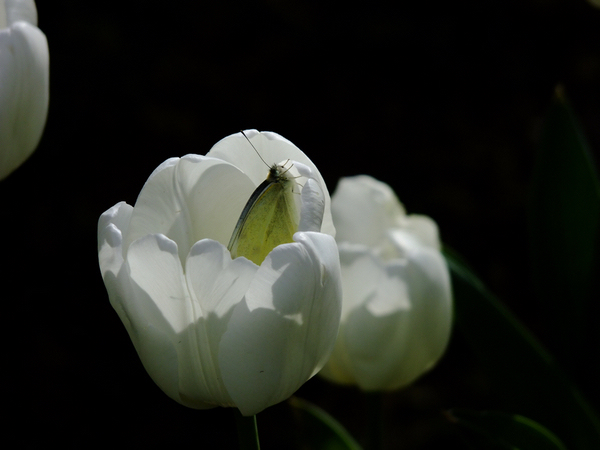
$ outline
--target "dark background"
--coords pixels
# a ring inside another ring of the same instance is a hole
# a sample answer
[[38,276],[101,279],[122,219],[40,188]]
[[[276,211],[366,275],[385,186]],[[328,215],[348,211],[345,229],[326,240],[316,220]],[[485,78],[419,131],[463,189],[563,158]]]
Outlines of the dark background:
[[[146,374],[123,327],[109,303],[98,268],[96,226],[100,214],[121,200],[132,204],[152,170],[168,157],[207,152],[219,139],[245,128],[274,131],[294,142],[316,163],[332,192],[340,176],[367,173],[392,185],[409,212],[428,214],[439,224],[443,241],[466,258],[489,287],[541,338],[546,334],[539,305],[532,301],[527,254],[527,198],[541,121],[558,83],[563,84],[596,156],[600,143],[600,11],[581,0],[530,0],[495,2],[449,2],[441,9],[431,2],[370,2],[336,5],[295,1],[229,2],[91,2],[38,0],[39,26],[49,39],[51,88],[48,122],[39,148],[24,165],[0,184],[4,268],[2,272],[6,355],[6,395],[11,416],[7,433],[25,446],[53,442],[72,449],[102,446],[236,448],[231,410],[193,411],[179,405],[164,395]],[[423,449],[459,445],[439,412],[450,407],[495,408],[494,384],[456,332],[442,363],[408,390],[386,396],[389,448]],[[297,394],[325,407],[359,438],[364,436],[359,418],[365,402],[356,390],[332,386],[315,377]],[[290,435],[286,403],[269,408],[258,416],[263,448],[281,448]]]

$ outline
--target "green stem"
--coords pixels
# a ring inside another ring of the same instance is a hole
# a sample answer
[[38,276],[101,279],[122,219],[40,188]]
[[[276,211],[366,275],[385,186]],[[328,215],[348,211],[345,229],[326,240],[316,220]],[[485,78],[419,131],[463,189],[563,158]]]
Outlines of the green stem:
[[383,433],[384,429],[383,424],[382,396],[381,392],[370,392],[365,393],[366,405],[366,417],[368,430],[367,443],[367,450],[378,450],[382,449],[383,437]]
[[260,448],[256,419],[256,415],[250,416],[243,416],[236,407],[234,411],[239,445],[240,450],[259,450]]

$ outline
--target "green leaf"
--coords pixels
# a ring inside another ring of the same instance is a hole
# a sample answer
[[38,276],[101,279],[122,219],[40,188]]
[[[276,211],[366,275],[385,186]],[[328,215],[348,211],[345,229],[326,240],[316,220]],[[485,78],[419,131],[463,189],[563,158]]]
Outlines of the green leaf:
[[361,450],[360,446],[344,428],[341,424],[321,408],[305,400],[295,397],[291,397],[288,401],[293,410],[299,430],[299,436],[304,448],[318,450]]
[[553,430],[570,449],[600,449],[600,423],[590,407],[557,366],[553,358],[532,335],[496,297],[492,295],[470,269],[445,250],[446,259],[451,270],[453,283],[456,327],[463,335],[495,380],[494,389],[504,401],[505,408],[531,418]]
[[[600,373],[590,372],[589,357],[591,352],[596,352],[600,345],[597,321],[600,305],[593,293],[595,279],[600,271],[598,267],[600,243],[600,183],[585,139],[560,86],[547,113],[542,131],[531,190],[530,214],[532,275],[541,319],[548,328],[544,339],[564,366],[580,380],[586,378],[589,385],[595,389]],[[589,351],[582,349],[586,344]]]
[[465,440],[478,448],[494,449],[545,450],[566,450],[564,444],[549,430],[533,420],[523,416],[498,412],[480,412],[462,409],[456,409],[446,412],[446,417],[459,427]]

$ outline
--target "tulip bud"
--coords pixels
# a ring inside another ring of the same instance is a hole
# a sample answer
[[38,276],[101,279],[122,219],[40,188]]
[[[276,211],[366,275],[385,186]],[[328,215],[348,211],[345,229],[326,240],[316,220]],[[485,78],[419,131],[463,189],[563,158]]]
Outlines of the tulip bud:
[[341,179],[332,198],[332,211],[340,255],[343,297],[340,331],[331,358],[320,373],[324,378],[338,383],[356,385],[366,391],[392,390],[406,386],[435,365],[445,351],[451,331],[451,292],[449,270],[441,253],[437,225],[427,216],[408,215],[390,187],[367,175]]
[[37,27],[37,11],[33,0],[0,0],[0,179],[5,178],[28,158],[37,146],[40,140],[46,120],[49,97],[49,64],[48,45],[45,35]]

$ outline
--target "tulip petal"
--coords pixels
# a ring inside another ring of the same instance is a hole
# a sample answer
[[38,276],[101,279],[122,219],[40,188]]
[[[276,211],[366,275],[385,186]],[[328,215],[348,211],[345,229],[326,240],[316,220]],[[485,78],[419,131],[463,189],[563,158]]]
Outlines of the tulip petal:
[[341,178],[335,191],[332,206],[332,213],[336,227],[336,239],[340,242],[349,242],[374,247],[381,246],[385,240],[386,232],[390,227],[399,226],[405,219],[405,210],[389,186],[376,180],[369,176],[363,175],[353,177]]
[[188,257],[186,268],[188,283],[202,313],[205,317],[211,313],[221,317],[227,314],[231,308],[242,300],[254,275],[259,267],[245,258],[237,258],[233,261],[229,252],[222,244],[212,240],[205,239],[198,242],[193,246]]
[[[173,242],[168,242],[164,236],[150,236],[138,241],[132,246],[128,255],[127,263],[123,263],[121,231],[117,226],[125,224],[132,207],[122,202],[103,214],[99,223],[100,257],[100,266],[111,303],[125,326],[146,370],[159,387],[172,398],[180,402],[178,356],[174,343],[176,335],[167,318],[156,302],[161,297],[160,289],[148,287],[149,278],[145,276],[145,264],[146,256],[149,270],[155,274],[171,266],[171,272],[177,272],[176,264],[173,253],[176,249]],[[161,296],[170,296],[168,291]],[[176,286],[173,291],[178,292]]]
[[100,238],[99,241],[103,241],[102,236],[103,230],[112,224],[122,233],[126,231],[130,223],[133,207],[122,201],[107,210],[99,217],[98,230]]
[[320,373],[324,377],[345,384],[356,384],[363,390],[391,390],[408,385],[434,365],[444,352],[449,338],[451,323],[451,303],[448,271],[439,252],[419,245],[409,248],[404,259],[385,263],[371,250],[363,246],[339,243],[344,297],[341,328],[334,352],[327,365]]
[[124,322],[144,366],[152,378],[171,398],[189,407],[200,409],[211,408],[215,406],[232,404],[219,380],[210,378],[214,372],[214,366],[210,361],[209,348],[198,348],[198,329],[202,330],[207,325],[196,314],[193,303],[188,292],[175,243],[162,235],[148,235],[134,242],[127,253],[127,270],[122,270],[124,296],[117,311],[126,318]]
[[310,231],[319,232],[321,229],[325,206],[325,198],[322,190],[319,184],[315,181],[311,179],[307,179],[302,190],[302,202],[300,218],[300,222],[298,227],[298,231]]
[[415,214],[411,214],[407,218],[406,224],[404,228],[406,231],[417,237],[417,238],[421,244],[437,250],[441,250],[441,245],[439,235],[438,227],[434,220],[427,216]]
[[219,349],[219,362],[225,385],[236,405],[244,415],[251,415],[288,397],[319,370],[326,361],[332,349],[338,327],[341,302],[341,288],[339,278],[339,261],[335,242],[330,235],[306,232],[294,235],[295,243],[278,246],[267,257],[259,269],[249,288],[244,301],[235,307]]
[[99,263],[102,275],[106,282],[108,272],[113,278],[117,276],[123,264],[122,237],[123,231],[127,229],[133,208],[125,202],[120,202],[101,215],[98,225],[98,241]]
[[[191,306],[191,301],[188,294],[182,267],[178,258],[177,244],[163,235],[153,234],[137,240],[128,248],[127,259],[131,279],[137,290],[137,295],[153,302],[163,319],[168,322],[175,333],[181,332],[194,321]],[[154,317],[145,317],[149,323],[154,321]]]
[[413,307],[414,323],[412,327],[411,338],[413,342],[410,349],[410,354],[406,356],[412,363],[412,374],[409,366],[405,384],[410,383],[420,374],[430,369],[444,353],[450,337],[452,321],[452,302],[450,278],[448,269],[445,260],[439,251],[430,248],[423,247],[412,252],[405,270],[404,278],[411,281],[409,285],[409,294]]
[[7,0],[3,1],[6,12],[6,20],[8,24],[12,24],[18,21],[22,21],[27,22],[32,25],[37,26],[37,11],[34,0]]
[[129,247],[125,265],[120,274],[120,282],[124,296],[120,300],[118,312],[126,318],[124,322],[144,366],[149,374],[162,390],[177,401],[183,403],[180,394],[179,382],[181,365],[190,363],[187,358],[180,359],[177,344],[182,342],[177,333],[183,333],[192,321],[190,300],[185,288],[182,268],[178,257],[176,244],[162,235],[148,235],[136,241]]
[[26,160],[36,148],[40,140],[46,120],[49,97],[49,64],[48,45],[45,35],[35,26],[23,21],[18,21],[8,28],[0,30],[0,179],[4,178]]
[[223,384],[217,358],[221,338],[226,329],[233,307],[241,301],[258,267],[243,257],[232,261],[228,250],[221,243],[206,239],[198,242],[192,247],[186,263],[186,277],[192,300],[194,323],[182,335],[182,341],[190,343],[190,355],[194,355],[189,364],[180,368],[180,390],[185,403],[190,407],[199,402],[209,402],[222,406],[235,406]]
[[379,388],[391,390],[408,385],[432,367],[442,355],[448,343],[451,325],[451,309],[449,280],[440,255],[433,251],[425,249],[411,256],[406,265],[389,266],[388,276],[403,280],[410,280],[407,294],[411,305],[410,309],[398,311],[382,320],[370,324],[387,330],[387,348],[382,349],[378,377],[370,377],[368,383],[372,383],[374,389]]
[[[149,297],[136,295],[136,290],[132,285],[126,265],[122,265],[120,270],[115,274],[111,271],[104,272],[104,280],[111,304],[121,319],[128,333],[144,367],[155,383],[170,397],[177,401],[182,403],[179,393],[179,380],[178,357],[171,334],[164,331],[169,329],[169,325],[163,318]],[[113,232],[117,229],[111,224],[107,229]],[[154,320],[147,319],[152,316]]]
[[198,155],[188,155],[182,158],[172,158],[157,168],[147,181],[136,202],[129,230],[125,237],[125,247],[146,234],[161,233],[178,243],[180,261],[185,262],[190,249],[195,242],[205,238],[213,239],[226,245],[230,238],[240,213],[254,188],[251,182],[234,166],[223,161]]
[[346,384],[357,384],[362,388],[368,390],[379,389],[390,375],[390,370],[383,367],[397,361],[401,356],[397,354],[402,348],[397,345],[399,340],[405,339],[408,330],[400,320],[402,313],[411,309],[405,280],[390,273],[377,256],[365,246],[341,243],[339,247],[342,272],[342,281],[344,297],[341,328],[334,352],[327,365],[320,374],[325,377]]

